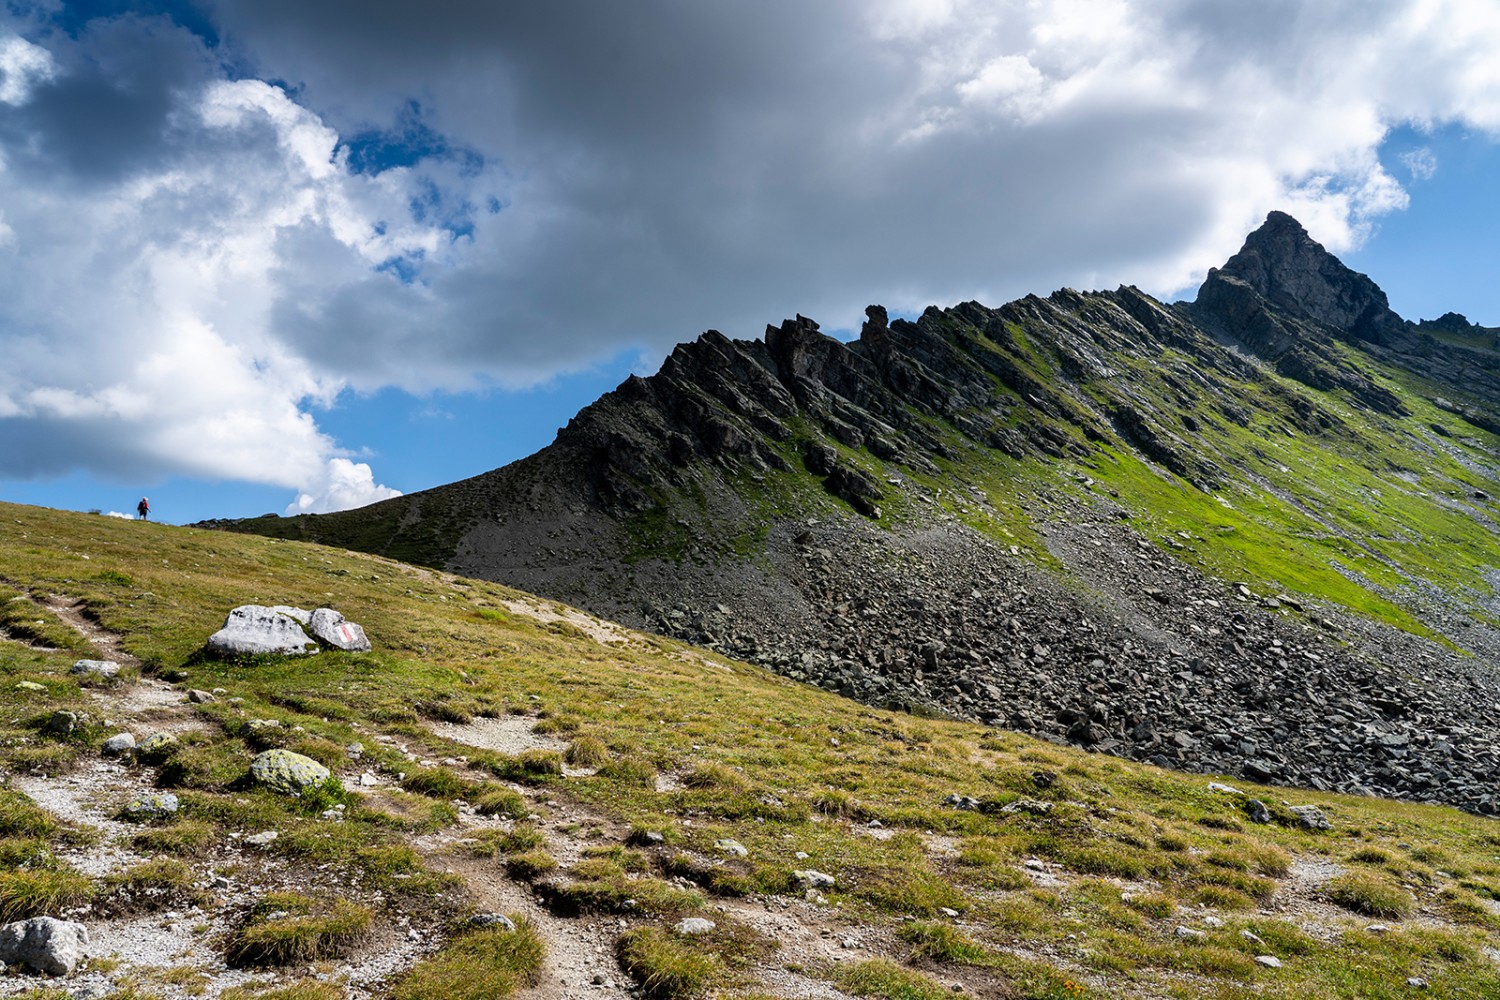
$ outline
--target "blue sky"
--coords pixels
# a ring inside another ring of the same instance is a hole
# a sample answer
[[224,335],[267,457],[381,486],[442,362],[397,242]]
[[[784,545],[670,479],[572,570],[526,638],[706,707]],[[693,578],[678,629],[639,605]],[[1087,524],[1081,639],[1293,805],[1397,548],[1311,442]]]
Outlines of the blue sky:
[[1403,316],[1429,319],[1449,310],[1500,326],[1493,262],[1500,169],[1500,8],[1479,0],[1277,0],[1242,6],[1187,0],[841,0],[690,6],[663,0],[570,7],[518,3],[243,0],[0,1],[0,355],[0,500],[126,512],[143,493],[164,521],[337,509],[474,475],[537,450],[582,406],[708,327],[746,338],[798,311],[847,332],[872,301],[904,314],[972,298],[994,304],[1031,292],[1134,284],[1165,298],[1186,297],[1272,208],[1294,213],[1319,240],[1380,283]]

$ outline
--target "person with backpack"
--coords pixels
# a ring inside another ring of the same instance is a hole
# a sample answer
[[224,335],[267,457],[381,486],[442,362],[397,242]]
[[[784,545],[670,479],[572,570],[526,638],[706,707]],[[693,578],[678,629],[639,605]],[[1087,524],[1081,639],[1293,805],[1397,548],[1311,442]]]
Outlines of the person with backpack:
[[137,506],[138,518],[143,520],[148,519],[150,511],[150,506],[148,498],[142,497]]

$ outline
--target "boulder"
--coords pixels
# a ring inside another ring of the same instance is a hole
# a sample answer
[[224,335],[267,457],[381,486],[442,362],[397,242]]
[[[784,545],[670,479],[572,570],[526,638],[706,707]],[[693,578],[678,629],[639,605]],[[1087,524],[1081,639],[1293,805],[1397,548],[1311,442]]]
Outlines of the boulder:
[[85,958],[84,948],[89,942],[88,930],[80,923],[48,917],[36,917],[27,920],[10,923],[0,927],[0,961],[8,965],[23,965],[35,971],[55,976],[70,975]]
[[209,650],[224,655],[272,654],[298,655],[316,651],[316,644],[304,632],[300,623],[292,616],[276,608],[254,605],[245,605],[233,609],[227,617],[224,626],[209,638],[207,644]]
[[147,738],[136,747],[138,756],[150,760],[161,760],[170,755],[181,743],[173,734],[158,732]]
[[165,819],[175,815],[179,808],[179,800],[175,794],[168,792],[149,792],[136,797],[129,802],[122,811],[125,818],[140,822],[147,822]]
[[53,713],[44,726],[44,732],[50,735],[62,737],[71,736],[78,728],[82,721],[76,713],[64,710],[60,710]]
[[297,795],[328,780],[331,775],[330,770],[311,758],[288,750],[278,748],[265,751],[256,756],[251,765],[250,772],[253,780],[270,789],[284,794]]
[[115,756],[129,753],[136,748],[136,741],[133,733],[125,732],[110,737],[103,742],[102,751],[105,755]]
[[344,618],[342,614],[330,608],[319,608],[312,613],[309,628],[315,638],[323,644],[341,650],[356,652],[369,652],[372,647],[361,626]]
[[836,885],[836,877],[813,869],[807,870],[798,870],[793,872],[793,877],[804,886],[814,889],[831,888]]
[[307,626],[313,614],[304,609],[291,606],[281,605],[271,606],[271,610],[278,613],[294,619],[303,626]]
[[107,680],[115,678],[120,670],[120,665],[113,661],[86,659],[82,659],[75,662],[70,670],[71,674],[78,676],[89,676]]
[[1331,830],[1331,824],[1326,815],[1316,806],[1308,805],[1290,807],[1289,811],[1296,816],[1299,824],[1303,829],[1312,830]]

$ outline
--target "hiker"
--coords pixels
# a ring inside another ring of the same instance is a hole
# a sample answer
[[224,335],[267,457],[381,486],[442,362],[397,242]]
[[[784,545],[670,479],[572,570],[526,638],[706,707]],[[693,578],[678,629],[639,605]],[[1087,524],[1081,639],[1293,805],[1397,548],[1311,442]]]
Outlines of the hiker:
[[138,518],[144,520],[149,518],[150,507],[148,498],[142,497],[137,506]]

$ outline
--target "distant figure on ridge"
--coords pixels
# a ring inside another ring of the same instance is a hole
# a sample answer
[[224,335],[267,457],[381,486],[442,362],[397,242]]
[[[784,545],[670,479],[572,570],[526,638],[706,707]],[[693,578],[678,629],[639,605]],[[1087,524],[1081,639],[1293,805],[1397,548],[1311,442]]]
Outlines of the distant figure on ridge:
[[150,511],[150,506],[148,498],[142,497],[137,506],[138,518],[143,520],[148,518]]

